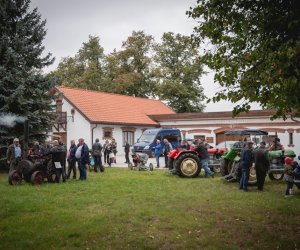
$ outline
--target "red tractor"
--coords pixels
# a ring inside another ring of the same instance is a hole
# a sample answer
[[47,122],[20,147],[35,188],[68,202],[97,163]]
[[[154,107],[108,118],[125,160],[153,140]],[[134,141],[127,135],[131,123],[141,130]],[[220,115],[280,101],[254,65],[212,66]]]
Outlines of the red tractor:
[[[199,157],[197,152],[193,148],[189,150],[179,148],[172,150],[169,154],[169,169],[175,169],[176,174],[177,174],[181,177],[185,177],[192,178],[196,177],[200,174],[201,170],[201,165]],[[224,148],[208,148],[209,160],[209,168],[216,173],[220,172],[220,164],[222,156],[226,149]]]

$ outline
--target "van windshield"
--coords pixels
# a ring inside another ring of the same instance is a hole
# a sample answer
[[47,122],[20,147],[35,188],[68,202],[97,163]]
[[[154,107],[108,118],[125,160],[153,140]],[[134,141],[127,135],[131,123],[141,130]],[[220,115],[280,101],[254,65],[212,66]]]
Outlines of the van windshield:
[[139,137],[139,142],[144,142],[149,143],[154,141],[155,137],[155,135],[153,134],[142,134],[140,138]]

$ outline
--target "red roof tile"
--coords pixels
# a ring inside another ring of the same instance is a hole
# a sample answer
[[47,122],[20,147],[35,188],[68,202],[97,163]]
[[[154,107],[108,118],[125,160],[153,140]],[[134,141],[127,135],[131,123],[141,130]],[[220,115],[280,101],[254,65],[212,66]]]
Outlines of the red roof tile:
[[122,95],[88,90],[65,87],[55,87],[59,92],[63,93],[64,97],[82,113],[90,122],[95,123],[129,124],[140,125],[157,125],[159,124],[147,116],[149,115],[170,114],[174,114],[175,112],[169,108],[163,103],[161,101],[143,98]]

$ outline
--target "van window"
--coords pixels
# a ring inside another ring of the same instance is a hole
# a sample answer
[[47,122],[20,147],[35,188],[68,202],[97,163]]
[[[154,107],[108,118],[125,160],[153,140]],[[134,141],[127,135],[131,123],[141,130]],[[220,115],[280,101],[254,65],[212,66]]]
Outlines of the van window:
[[142,134],[140,138],[139,137],[139,142],[145,142],[150,143],[154,141],[155,135],[153,134]]
[[178,139],[178,134],[172,133],[173,134],[164,135],[163,139],[167,138],[169,142],[178,142],[179,138]]

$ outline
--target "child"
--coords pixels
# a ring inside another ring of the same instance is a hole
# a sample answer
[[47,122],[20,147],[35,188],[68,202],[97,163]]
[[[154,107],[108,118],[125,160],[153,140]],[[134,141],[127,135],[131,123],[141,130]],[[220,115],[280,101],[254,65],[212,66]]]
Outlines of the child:
[[294,184],[293,165],[293,159],[289,157],[286,157],[285,159],[284,178],[287,184],[287,190],[286,188],[285,198],[287,198],[292,196],[292,189]]

